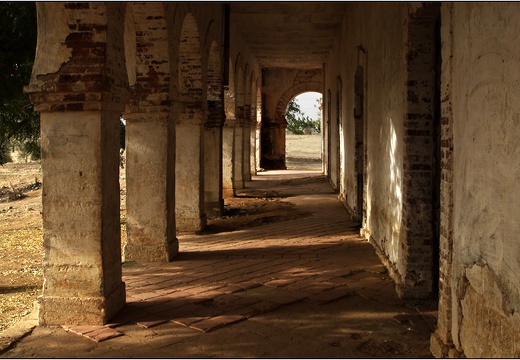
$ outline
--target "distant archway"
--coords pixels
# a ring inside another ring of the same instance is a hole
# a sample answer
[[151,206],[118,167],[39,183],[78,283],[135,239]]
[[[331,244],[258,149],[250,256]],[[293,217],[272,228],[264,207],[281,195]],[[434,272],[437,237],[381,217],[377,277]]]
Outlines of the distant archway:
[[286,112],[286,116],[287,126],[285,134],[286,138],[285,145],[286,163],[287,169],[318,170],[322,170],[322,141],[323,137],[321,136],[322,122],[321,104],[322,98],[321,92],[304,92],[290,100],[289,105],[294,100],[299,112],[290,114],[290,110],[288,105]]

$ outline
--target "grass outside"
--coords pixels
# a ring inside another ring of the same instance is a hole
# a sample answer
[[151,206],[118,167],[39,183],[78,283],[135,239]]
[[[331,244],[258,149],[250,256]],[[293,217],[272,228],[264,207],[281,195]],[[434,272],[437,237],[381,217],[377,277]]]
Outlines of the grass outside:
[[321,134],[311,135],[298,135],[286,134],[286,165],[288,169],[313,170],[321,170],[322,166],[321,156],[322,146],[322,139]]

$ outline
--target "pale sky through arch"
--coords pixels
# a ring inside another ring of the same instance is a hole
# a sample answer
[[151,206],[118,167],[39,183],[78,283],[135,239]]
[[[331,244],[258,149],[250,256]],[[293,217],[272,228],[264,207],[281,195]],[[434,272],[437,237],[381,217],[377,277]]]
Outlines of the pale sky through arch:
[[321,98],[323,94],[316,92],[307,92],[299,95],[295,98],[300,107],[304,114],[304,116],[308,116],[314,120],[320,117],[321,113],[317,106],[317,102],[316,99]]

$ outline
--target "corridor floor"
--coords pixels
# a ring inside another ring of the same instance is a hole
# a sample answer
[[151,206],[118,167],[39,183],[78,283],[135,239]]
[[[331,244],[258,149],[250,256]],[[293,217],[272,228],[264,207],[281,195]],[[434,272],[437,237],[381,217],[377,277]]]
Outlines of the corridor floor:
[[[264,171],[247,183],[240,196],[264,197],[266,201],[272,201],[273,194],[292,205],[298,217],[287,220],[270,219],[263,224],[234,231],[199,234],[179,234],[180,255],[172,263],[126,263],[122,269],[127,291],[127,306],[106,326],[37,327],[5,349],[0,356],[4,358],[78,358],[239,358],[248,357],[271,358],[415,358],[430,357],[429,339],[435,325],[436,307],[435,302],[409,303],[397,298],[392,282],[370,244],[360,238],[357,222],[352,221],[325,178],[319,171]],[[35,323],[28,319],[24,325],[33,327]]]

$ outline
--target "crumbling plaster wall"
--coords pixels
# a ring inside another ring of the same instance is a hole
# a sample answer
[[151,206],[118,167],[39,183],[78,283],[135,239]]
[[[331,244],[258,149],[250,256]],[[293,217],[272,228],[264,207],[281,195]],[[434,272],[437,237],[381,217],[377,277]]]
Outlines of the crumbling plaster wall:
[[[351,210],[356,206],[355,140],[354,105],[354,77],[358,65],[364,65],[366,80],[365,104],[366,132],[366,169],[367,175],[366,192],[367,214],[363,225],[365,234],[384,255],[391,268],[395,268],[398,277],[406,271],[402,262],[402,239],[403,235],[402,218],[403,160],[404,153],[403,140],[404,132],[403,127],[406,111],[406,89],[405,34],[405,22],[409,9],[407,5],[402,3],[361,3],[350,5],[343,23],[342,33],[328,63],[326,88],[331,90],[332,95],[331,118],[335,120],[337,107],[335,99],[337,76],[341,77],[343,85],[342,108],[343,117],[342,122],[345,148],[343,152],[345,159],[345,203]],[[331,142],[337,143],[338,133],[335,133]]]
[[520,261],[519,218],[520,212],[520,195],[518,191],[520,144],[518,137],[520,130],[520,90],[519,86],[520,16],[518,3],[458,3],[453,5],[452,17],[453,63],[452,84],[453,116],[453,153],[454,163],[453,196],[453,233],[452,308],[453,315],[452,332],[454,345],[468,357],[516,357],[520,356]]

